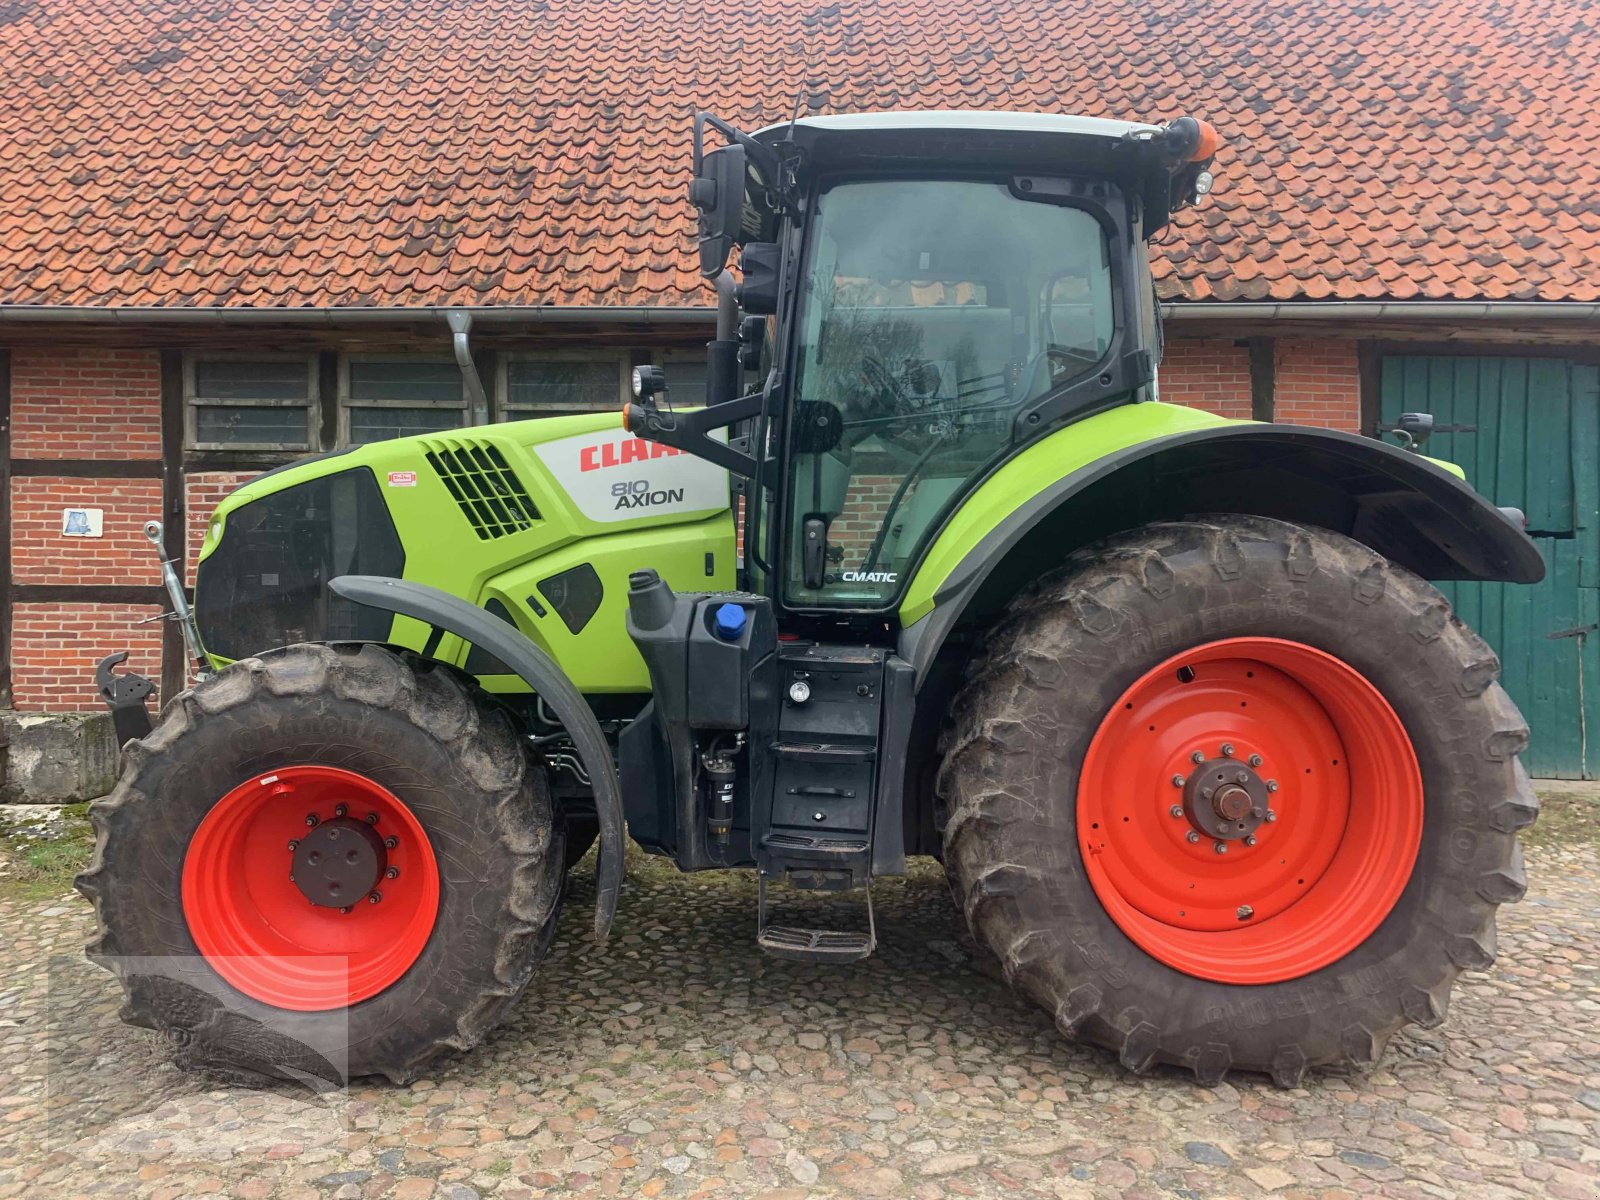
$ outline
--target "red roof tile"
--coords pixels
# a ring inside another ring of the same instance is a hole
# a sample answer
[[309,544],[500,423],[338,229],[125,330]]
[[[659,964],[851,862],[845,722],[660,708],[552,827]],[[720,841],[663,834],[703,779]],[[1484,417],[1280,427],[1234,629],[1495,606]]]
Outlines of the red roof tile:
[[1383,298],[1600,300],[1600,20],[1590,0],[1148,0],[1136,6],[1072,0],[377,0],[0,0],[0,303],[90,305],[701,304],[709,297],[692,269],[690,210],[684,201],[691,113],[702,105],[750,128],[785,116],[802,90],[824,111],[951,107],[1065,111],[1151,121],[1187,113],[1208,117],[1225,135],[1214,194],[1161,237],[1154,270],[1164,296],[1197,299]]

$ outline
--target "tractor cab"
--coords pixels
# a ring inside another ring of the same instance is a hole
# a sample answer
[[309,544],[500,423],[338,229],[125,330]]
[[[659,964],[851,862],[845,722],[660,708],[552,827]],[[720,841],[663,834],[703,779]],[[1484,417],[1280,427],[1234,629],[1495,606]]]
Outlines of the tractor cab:
[[[738,476],[744,502],[744,592],[676,594],[651,570],[634,577],[627,628],[651,671],[652,707],[621,735],[620,762],[624,795],[659,797],[654,811],[628,811],[632,836],[690,868],[754,863],[762,886],[761,945],[792,957],[851,959],[872,951],[872,925],[854,933],[767,925],[766,883],[821,890],[867,888],[872,877],[903,872],[906,846],[902,805],[918,677],[896,647],[897,611],[919,558],[981,483],[1032,443],[1094,413],[1152,397],[1159,336],[1145,243],[1175,209],[1207,190],[1216,134],[1187,117],[1164,126],[1034,114],[936,112],[807,118],[745,134],[707,113],[697,118],[691,199],[699,213],[700,272],[715,283],[720,305],[703,406],[683,409],[649,368],[638,371],[625,423],[635,433],[720,463]],[[757,362],[768,367],[756,390],[738,386]],[[740,280],[726,268],[737,248]]]
[[[653,395],[646,375],[628,420],[641,435],[701,453],[709,429],[737,420],[745,453],[720,458],[747,479],[747,557],[753,586],[772,596],[781,614],[892,614],[921,551],[973,487],[1022,447],[1079,417],[1151,396],[1160,335],[1144,245],[1172,212],[1207,190],[1216,133],[1189,117],[1163,127],[1082,117],[1011,113],[927,112],[816,117],[768,127],[749,137],[707,113],[696,120],[693,201],[699,213],[700,270],[718,283],[721,334],[712,344],[705,408],[687,420]],[[737,360],[771,362],[758,394],[742,397]],[[724,271],[737,247],[742,282]]]

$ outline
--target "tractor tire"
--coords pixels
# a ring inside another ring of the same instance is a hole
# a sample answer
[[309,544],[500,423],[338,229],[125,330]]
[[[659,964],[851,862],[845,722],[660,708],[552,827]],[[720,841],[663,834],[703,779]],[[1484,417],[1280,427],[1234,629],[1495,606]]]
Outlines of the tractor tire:
[[1130,1071],[1177,1064],[1213,1086],[1231,1069],[1267,1073],[1281,1087],[1297,1087],[1308,1067],[1374,1064],[1398,1029],[1443,1022],[1456,975],[1494,962],[1496,906],[1522,898],[1526,885],[1517,831],[1534,821],[1539,805],[1518,759],[1529,730],[1498,681],[1499,661],[1433,587],[1346,536],[1274,520],[1225,514],[1145,527],[1085,548],[1015,598],[979,647],[943,737],[939,785],[945,855],[956,899],[977,942],[996,956],[1012,986],[1042,1006],[1066,1035],[1112,1049]]
[[179,1065],[237,1079],[282,1078],[331,1082],[373,1074],[406,1083],[443,1052],[469,1050],[508,1013],[552,941],[563,887],[563,837],[542,771],[534,767],[509,716],[472,683],[445,667],[376,646],[301,644],[242,660],[175,698],[150,736],[126,746],[124,772],[113,794],[91,807],[97,848],[75,886],[93,903],[99,926],[88,955],[118,975],[126,992],[123,1020],[161,1031],[171,1040]]

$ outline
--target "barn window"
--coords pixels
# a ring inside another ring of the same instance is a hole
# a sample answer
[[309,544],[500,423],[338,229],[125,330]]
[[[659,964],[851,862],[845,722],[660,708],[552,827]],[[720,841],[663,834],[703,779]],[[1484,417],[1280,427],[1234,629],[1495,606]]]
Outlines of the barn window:
[[469,423],[460,370],[454,361],[446,358],[388,357],[351,357],[343,359],[340,378],[341,436],[345,444],[362,444],[398,437],[453,429]]
[[623,353],[588,352],[571,354],[507,355],[503,359],[498,418],[506,420],[618,410],[625,396],[629,364]]
[[310,355],[280,356],[195,356],[186,359],[184,377],[187,418],[187,444],[193,449],[260,450],[307,450],[315,448],[314,403],[316,383],[316,359]]

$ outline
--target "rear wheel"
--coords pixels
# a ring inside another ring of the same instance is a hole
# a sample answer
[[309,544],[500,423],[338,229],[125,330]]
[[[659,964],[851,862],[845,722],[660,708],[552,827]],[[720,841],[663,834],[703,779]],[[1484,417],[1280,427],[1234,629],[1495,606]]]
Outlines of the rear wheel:
[[553,934],[565,853],[543,775],[531,765],[511,721],[486,695],[446,669],[378,647],[299,645],[240,662],[175,700],[152,735],[128,748],[127,767],[113,795],[90,810],[98,832],[95,858],[77,885],[95,904],[101,930],[89,953],[121,976],[127,995],[124,1018],[166,1032],[182,1064],[239,1075],[332,1078],[380,1073],[404,1081],[444,1050],[469,1048],[494,1026],[526,985]]
[[1517,760],[1526,726],[1496,681],[1499,663],[1430,586],[1345,537],[1265,519],[1228,516],[1147,528],[1090,548],[1019,597],[991,634],[956,705],[940,779],[951,880],[976,940],[996,956],[1012,984],[1048,1008],[1064,1031],[1114,1049],[1133,1070],[1163,1062],[1188,1066],[1209,1083],[1234,1068],[1262,1071],[1292,1086],[1310,1065],[1373,1062],[1399,1027],[1442,1021],[1455,975],[1493,961],[1495,905],[1519,898],[1525,886],[1515,831],[1535,818],[1538,803]]

